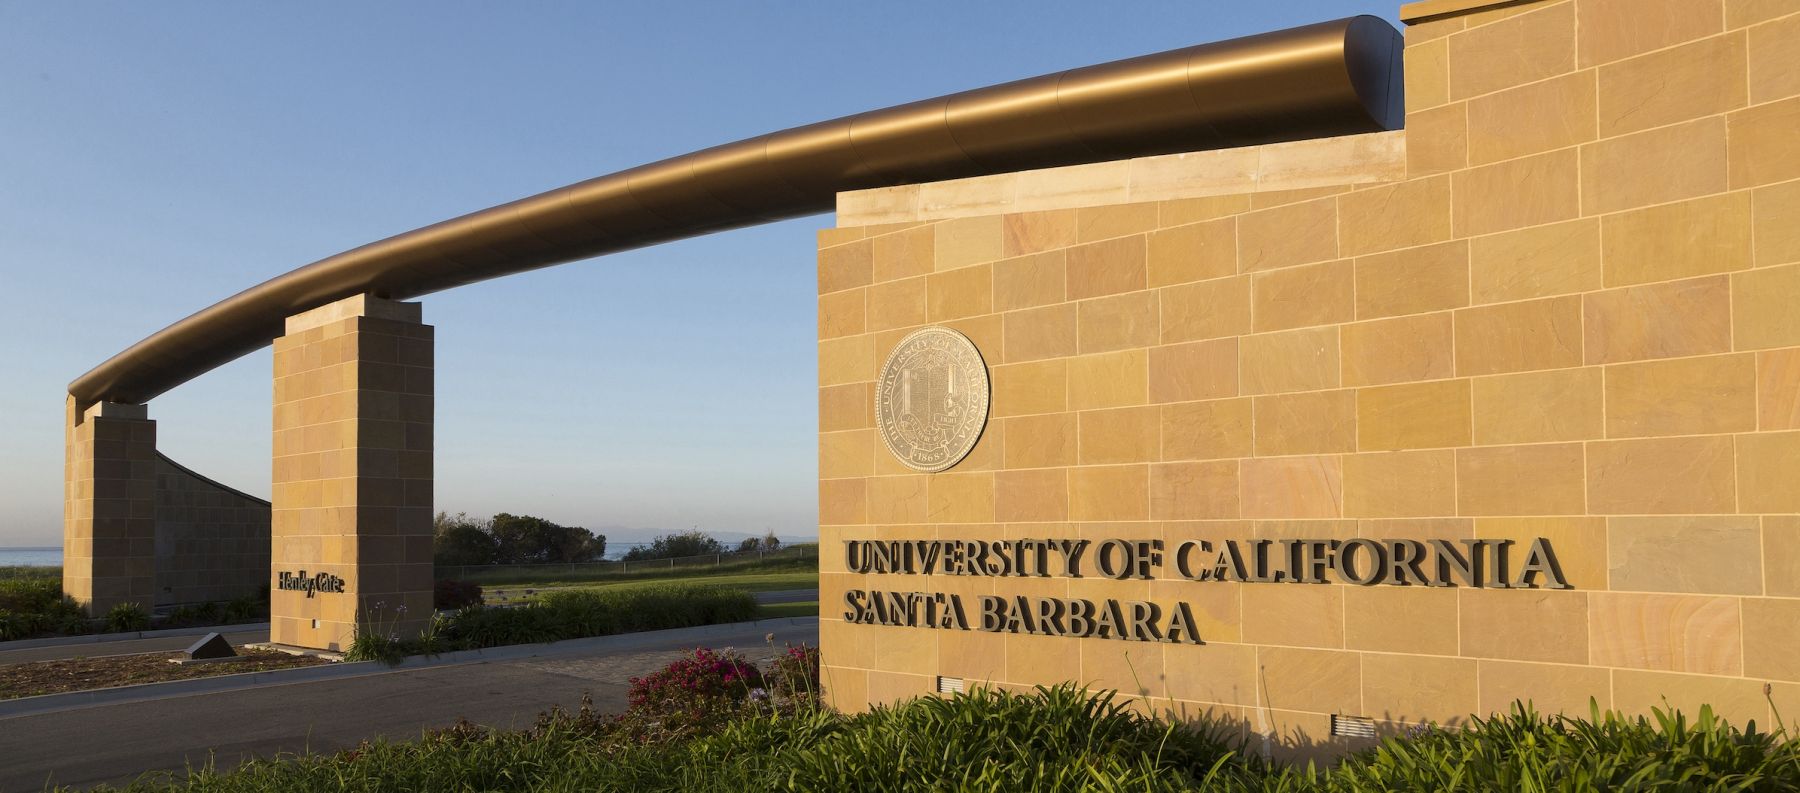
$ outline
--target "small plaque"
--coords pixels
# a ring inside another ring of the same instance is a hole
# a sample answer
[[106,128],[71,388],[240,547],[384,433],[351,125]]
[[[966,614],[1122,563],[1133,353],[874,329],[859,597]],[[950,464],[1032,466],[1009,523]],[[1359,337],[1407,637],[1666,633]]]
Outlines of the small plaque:
[[925,472],[941,472],[957,464],[974,448],[982,433],[989,413],[990,385],[986,364],[972,341],[955,330],[930,326],[911,333],[899,342],[880,370],[875,397],[876,423],[885,445],[906,467]]

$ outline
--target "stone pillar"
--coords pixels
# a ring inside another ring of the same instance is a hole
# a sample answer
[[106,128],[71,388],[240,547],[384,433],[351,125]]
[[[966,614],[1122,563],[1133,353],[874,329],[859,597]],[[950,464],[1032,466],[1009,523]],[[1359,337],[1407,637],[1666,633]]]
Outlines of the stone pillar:
[[137,603],[148,609],[153,605],[155,537],[154,506],[156,428],[144,406],[101,402],[83,409],[72,396],[67,399],[65,433],[64,590],[98,616],[120,603]]
[[271,642],[327,650],[347,650],[359,628],[385,635],[415,636],[432,612],[432,483],[433,327],[421,323],[421,305],[359,295],[287,318],[286,335],[274,341]]

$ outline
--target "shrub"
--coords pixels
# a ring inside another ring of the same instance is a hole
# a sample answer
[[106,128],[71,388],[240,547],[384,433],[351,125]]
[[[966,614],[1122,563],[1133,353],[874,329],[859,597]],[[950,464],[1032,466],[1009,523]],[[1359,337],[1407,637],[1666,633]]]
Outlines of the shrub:
[[803,644],[788,647],[785,652],[775,658],[764,677],[771,694],[783,702],[816,702],[820,692],[820,653],[818,648]]
[[262,604],[247,596],[242,596],[226,602],[223,608],[224,617],[229,623],[245,622],[264,615],[266,611],[266,604]]
[[632,561],[687,557],[720,554],[725,552],[725,547],[720,541],[705,533],[697,530],[658,536],[649,545],[632,548],[622,558],[626,561]]
[[469,606],[482,605],[484,601],[482,588],[479,584],[451,579],[440,579],[435,582],[434,593],[434,608],[441,610],[448,609],[459,609]]
[[110,609],[106,617],[106,624],[108,632],[135,632],[147,630],[150,624],[150,615],[140,603],[118,603]]

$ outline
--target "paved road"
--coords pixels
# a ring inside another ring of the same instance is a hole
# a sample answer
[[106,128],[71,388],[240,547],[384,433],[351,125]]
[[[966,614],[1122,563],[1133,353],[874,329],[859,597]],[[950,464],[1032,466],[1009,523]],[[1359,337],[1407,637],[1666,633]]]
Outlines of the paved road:
[[[0,651],[0,666],[21,663],[72,658],[91,658],[104,656],[185,650],[205,634],[196,634],[118,641],[73,643],[7,651]],[[757,602],[763,604],[779,604],[816,601],[818,597],[818,589],[771,591],[754,593]],[[223,635],[236,648],[248,643],[267,642],[269,638],[267,629],[251,631],[229,632]]]
[[145,770],[178,770],[207,762],[209,753],[218,765],[229,768],[247,757],[308,750],[326,752],[352,747],[365,738],[413,739],[424,729],[447,726],[460,717],[496,728],[526,727],[550,705],[575,706],[583,692],[591,692],[597,709],[622,710],[629,678],[656,669],[695,644],[736,648],[759,660],[773,653],[764,636],[773,631],[777,649],[785,643],[817,643],[817,622],[798,620],[777,625],[746,623],[734,631],[707,636],[704,642],[680,637],[621,636],[615,650],[386,672],[374,675],[187,696],[0,719],[0,793],[41,790],[46,782],[85,787],[105,782],[123,783]]

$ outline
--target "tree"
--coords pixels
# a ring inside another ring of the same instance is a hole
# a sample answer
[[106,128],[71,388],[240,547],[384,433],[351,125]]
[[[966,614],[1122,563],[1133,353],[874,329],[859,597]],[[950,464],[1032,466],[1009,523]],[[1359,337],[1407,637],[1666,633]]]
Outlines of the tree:
[[761,550],[768,552],[778,551],[782,545],[781,540],[774,535],[772,531],[768,531],[760,541]]
[[749,537],[741,541],[736,550],[737,553],[744,553],[755,552],[759,550],[761,546],[761,542],[757,538]]
[[596,560],[604,554],[606,538],[581,527],[563,526],[539,517],[502,513],[495,515],[488,528],[498,548],[499,563],[510,564],[585,562]]
[[725,553],[725,547],[720,541],[703,532],[695,530],[659,536],[648,545],[634,548],[627,552],[623,558],[627,561],[633,561],[719,554]]
[[493,536],[484,525],[462,513],[452,516],[440,511],[434,519],[434,564],[442,566],[469,566],[494,564],[497,560],[498,547]]

